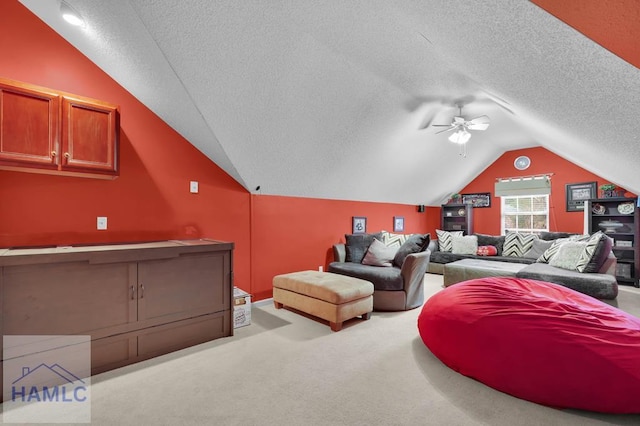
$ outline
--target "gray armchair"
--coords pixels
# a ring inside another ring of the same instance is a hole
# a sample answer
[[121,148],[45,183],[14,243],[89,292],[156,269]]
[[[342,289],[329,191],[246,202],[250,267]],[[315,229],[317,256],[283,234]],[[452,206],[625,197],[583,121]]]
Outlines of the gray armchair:
[[345,244],[333,244],[334,262],[329,263],[328,272],[336,273],[366,280],[374,283],[373,308],[377,311],[398,311],[414,309],[424,304],[424,278],[429,264],[430,250],[408,254],[401,266],[384,267],[365,265],[358,263],[346,261],[346,251]]

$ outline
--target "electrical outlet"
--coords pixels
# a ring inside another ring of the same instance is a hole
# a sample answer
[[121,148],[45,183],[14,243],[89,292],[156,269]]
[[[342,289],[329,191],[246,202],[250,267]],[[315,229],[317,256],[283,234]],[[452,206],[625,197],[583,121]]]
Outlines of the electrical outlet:
[[97,229],[100,230],[107,230],[107,217],[97,217]]
[[323,272],[323,266],[319,266],[318,270],[319,272]]
[[199,189],[199,185],[197,181],[191,181],[190,184],[190,192],[193,193],[198,193]]

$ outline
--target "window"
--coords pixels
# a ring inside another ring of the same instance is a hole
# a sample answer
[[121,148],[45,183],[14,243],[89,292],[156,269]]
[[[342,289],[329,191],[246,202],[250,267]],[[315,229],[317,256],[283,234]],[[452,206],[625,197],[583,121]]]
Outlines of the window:
[[508,231],[517,231],[523,233],[539,233],[543,231],[548,231],[549,225],[549,220],[548,195],[527,195],[523,196],[505,196],[501,197],[501,231],[503,235]]

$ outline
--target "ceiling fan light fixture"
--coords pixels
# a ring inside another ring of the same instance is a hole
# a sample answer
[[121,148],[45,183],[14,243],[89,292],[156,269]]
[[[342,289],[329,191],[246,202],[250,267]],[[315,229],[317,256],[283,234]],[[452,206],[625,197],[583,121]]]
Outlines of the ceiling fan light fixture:
[[466,144],[469,140],[471,136],[471,132],[470,134],[466,129],[459,129],[454,133],[449,136],[448,140],[452,142],[453,143],[461,145]]
[[468,128],[472,130],[486,130],[489,126],[490,122],[490,118],[488,116],[484,115],[483,116],[477,117],[473,119],[468,122]]
[[64,20],[70,24],[76,26],[83,27],[85,26],[85,22],[81,15],[72,7],[63,0],[60,3],[60,11]]

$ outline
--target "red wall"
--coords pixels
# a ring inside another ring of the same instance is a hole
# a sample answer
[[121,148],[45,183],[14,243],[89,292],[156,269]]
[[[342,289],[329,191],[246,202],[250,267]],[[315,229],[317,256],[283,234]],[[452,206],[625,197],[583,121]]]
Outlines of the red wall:
[[[113,181],[0,171],[0,247],[10,246],[113,242],[206,237],[236,242],[235,273],[238,280],[248,282],[250,273],[249,193],[84,56],[16,1],[12,0],[0,3],[0,76],[119,104],[121,113],[120,154],[121,175]],[[96,216],[108,216],[108,231],[96,231]],[[189,194],[189,180],[200,181],[200,194]]]
[[[434,232],[439,225],[439,207],[427,207],[426,213],[417,213],[417,206],[257,195],[251,195],[242,187],[92,63],[15,0],[4,0],[0,4],[0,76],[120,104],[121,118],[120,177],[112,181],[0,171],[0,247],[157,240],[161,239],[206,237],[235,242],[234,265],[236,285],[252,293],[255,301],[270,297],[273,275],[304,269],[326,268],[332,257],[331,246],[337,242],[344,242],[344,234],[351,233],[351,216],[366,216],[368,231],[392,230],[392,216],[405,216],[405,232]],[[564,184],[591,181],[604,182],[600,178],[542,148],[535,148],[506,153],[460,192],[493,192],[494,178],[552,172],[552,229],[582,232],[581,214],[564,212]],[[499,233],[499,199],[493,197],[491,209],[474,209],[476,232]],[[519,155],[529,155],[533,165],[523,174],[513,168],[513,160]],[[108,216],[108,231],[96,231],[96,216]],[[200,194],[189,194],[189,180],[200,181]]]
[[[434,232],[439,220],[439,208],[427,208],[427,213],[418,213],[416,206],[252,195],[202,154],[96,66],[15,0],[5,0],[0,3],[0,76],[107,101],[120,105],[121,116],[120,177],[112,181],[0,171],[0,247],[159,240],[160,239],[205,237],[235,242],[234,263],[235,284],[254,295],[254,301],[271,297],[273,275],[304,269],[326,268],[331,256],[331,245],[344,239],[344,233],[351,233],[351,216],[367,216],[369,231],[392,230],[392,216],[404,216],[406,232]],[[109,230],[96,231],[96,216],[107,216]],[[189,194],[190,180],[199,180],[200,194]]]
[[[566,205],[565,184],[597,181],[597,186],[608,182],[600,177],[562,158],[542,147],[535,148],[525,149],[506,152],[475,179],[459,192],[464,193],[492,192],[491,208],[474,208],[474,231],[479,233],[494,234],[500,234],[500,198],[494,196],[494,185],[497,178],[525,176],[552,173],[551,182],[550,209],[550,220],[549,227],[551,231],[559,231],[583,233],[583,212],[566,212]],[[527,155],[531,160],[531,165],[527,170],[519,171],[513,165],[516,158],[522,155]]]
[[252,243],[253,277],[252,290],[257,299],[271,298],[272,280],[274,275],[300,270],[317,270],[320,265],[326,270],[328,263],[333,261],[332,244],[345,241],[344,235],[352,232],[352,216],[363,216],[367,218],[367,232],[376,232],[382,230],[393,232],[393,216],[405,216],[405,233],[419,233],[430,232],[434,235],[435,229],[439,224],[439,208],[426,208],[425,213],[419,213],[416,206],[408,205],[329,200],[288,197],[253,195],[252,200]]

